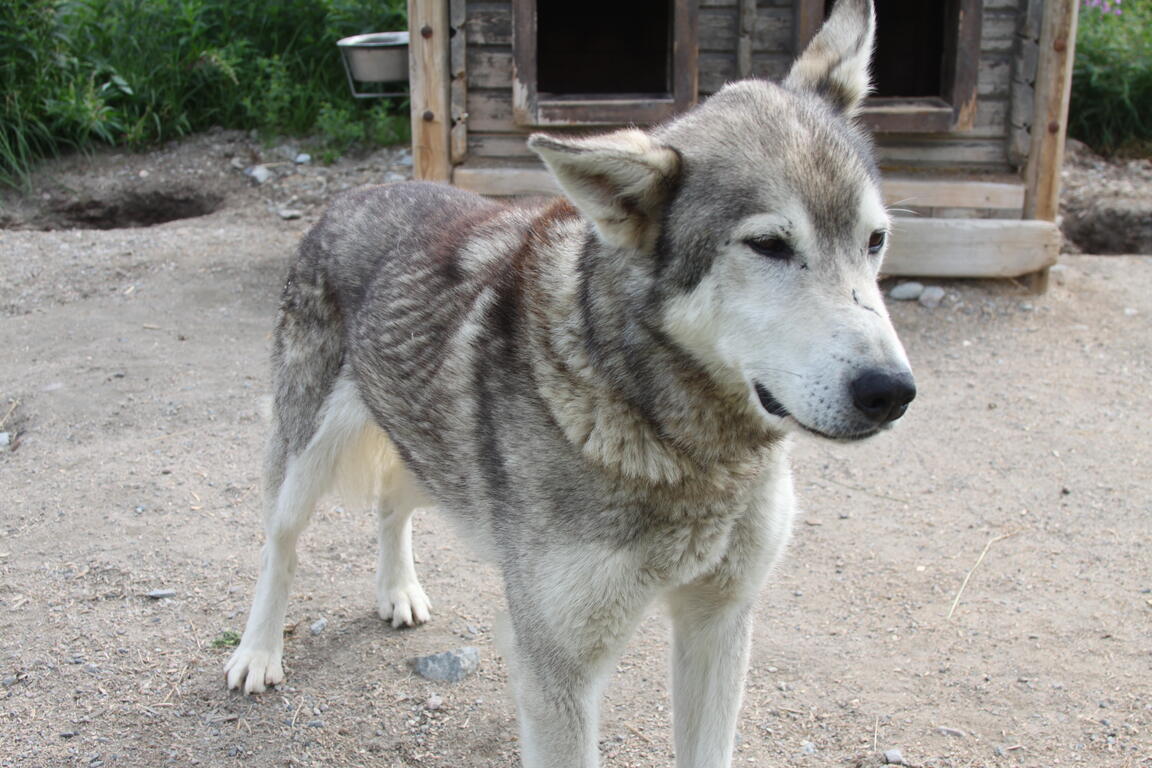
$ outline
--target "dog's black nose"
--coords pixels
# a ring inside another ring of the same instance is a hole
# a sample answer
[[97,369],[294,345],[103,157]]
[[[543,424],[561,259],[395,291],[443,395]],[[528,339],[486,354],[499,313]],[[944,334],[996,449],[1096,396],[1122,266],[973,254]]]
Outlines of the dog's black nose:
[[871,370],[864,373],[851,382],[851,389],[854,405],[870,420],[878,424],[888,423],[901,417],[916,394],[915,383],[910,373],[902,372],[894,374],[878,370]]

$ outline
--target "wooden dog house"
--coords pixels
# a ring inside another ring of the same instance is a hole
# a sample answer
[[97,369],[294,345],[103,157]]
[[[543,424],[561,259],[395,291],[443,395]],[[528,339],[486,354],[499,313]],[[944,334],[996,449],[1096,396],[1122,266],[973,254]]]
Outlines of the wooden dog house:
[[[415,176],[497,196],[553,194],[557,187],[524,143],[531,131],[582,133],[618,126],[652,124],[680,113],[734,79],[760,76],[778,81],[826,17],[831,0],[409,0],[411,108]],[[1057,210],[1078,0],[876,0],[878,24],[874,77],[876,89],[861,117],[876,135],[888,204],[899,210],[886,273],[935,276],[1014,276],[1043,273],[1058,255]]]

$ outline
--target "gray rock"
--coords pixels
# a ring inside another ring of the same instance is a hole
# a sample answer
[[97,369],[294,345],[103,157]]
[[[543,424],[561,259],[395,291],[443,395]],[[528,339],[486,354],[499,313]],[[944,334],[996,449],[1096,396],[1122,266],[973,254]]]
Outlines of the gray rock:
[[894,765],[906,765],[900,749],[890,749],[883,752],[885,764]]
[[263,184],[275,177],[275,173],[265,165],[257,165],[249,168],[244,171],[257,185]]
[[1062,264],[1056,264],[1049,269],[1049,277],[1056,285],[1065,286],[1069,283],[1070,271],[1069,266]]
[[474,647],[468,646],[462,648],[422,657],[411,658],[407,662],[414,672],[429,680],[457,683],[478,669],[480,659],[478,650]]
[[303,212],[299,210],[286,208],[282,208],[277,210],[277,215],[284,220],[290,220],[302,218]]
[[174,597],[176,595],[176,591],[171,589],[157,589],[149,592],[146,596],[153,599],[158,599]]
[[244,161],[237,157],[232,157],[229,163],[232,168],[240,171],[244,171],[246,167]]
[[310,164],[312,160],[312,156],[307,153],[300,153],[295,156],[294,161],[297,164]]
[[925,289],[921,283],[912,281],[899,284],[893,287],[889,292],[888,296],[894,300],[903,301],[911,301],[919,298]]
[[440,710],[443,705],[443,701],[442,697],[436,694],[432,694],[425,703],[425,709],[432,711]]
[[280,145],[272,150],[272,154],[284,160],[293,161],[299,153],[299,149],[290,145],[284,144],[286,145]]
[[801,745],[801,750],[804,754],[809,755],[815,754],[816,750],[815,744],[809,741],[804,741]]
[[403,182],[408,180],[408,176],[391,171],[390,171],[385,174],[383,181],[385,183]]
[[0,432],[0,448],[8,447],[11,443],[11,432]]
[[321,617],[310,625],[310,630],[313,635],[319,635],[327,627],[328,623],[326,618]]
[[918,299],[919,303],[926,308],[930,309],[934,309],[939,306],[945,297],[945,293],[944,289],[938,286],[929,286],[924,288]]
[[965,732],[959,729],[944,726],[940,726],[936,730],[943,735],[961,738],[966,736]]

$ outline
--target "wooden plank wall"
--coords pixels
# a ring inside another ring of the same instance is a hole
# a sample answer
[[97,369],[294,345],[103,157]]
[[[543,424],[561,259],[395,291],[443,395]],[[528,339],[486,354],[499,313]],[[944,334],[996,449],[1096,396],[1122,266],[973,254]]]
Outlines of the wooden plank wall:
[[[1009,120],[1013,100],[1026,97],[1027,84],[1012,83],[1018,69],[1019,36],[1030,0],[985,0],[979,68],[977,114],[972,130],[961,133],[926,135],[883,135],[878,143],[882,165],[891,170],[926,170],[1014,172],[1022,158],[1018,149],[1010,153]],[[467,0],[467,99],[468,151],[471,158],[526,157],[523,138],[529,131],[513,123],[511,87],[512,65],[511,4],[500,0]],[[726,81],[737,78],[740,67],[740,0],[700,0],[700,92],[703,97],[719,89]],[[758,0],[751,36],[751,68],[753,75],[777,80],[785,74],[793,58],[793,0]]]

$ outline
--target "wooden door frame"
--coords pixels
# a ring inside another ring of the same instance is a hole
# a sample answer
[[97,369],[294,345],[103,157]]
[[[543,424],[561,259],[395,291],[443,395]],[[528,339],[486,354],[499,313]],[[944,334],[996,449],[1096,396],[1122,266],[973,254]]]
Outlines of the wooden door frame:
[[590,94],[561,99],[540,95],[537,86],[537,29],[536,0],[512,0],[513,58],[513,115],[517,124],[525,126],[615,125],[655,123],[687,110],[696,103],[698,87],[698,0],[673,0],[673,25],[671,91],[666,98],[630,98],[626,96]]
[[[977,84],[982,25],[983,0],[947,0],[953,4],[949,17],[959,19],[956,28],[948,30],[944,63],[942,97],[868,98],[860,117],[862,122],[876,133],[938,133],[967,130],[973,127],[976,110]],[[795,49],[798,54],[816,34],[824,20],[824,0],[795,0]]]

